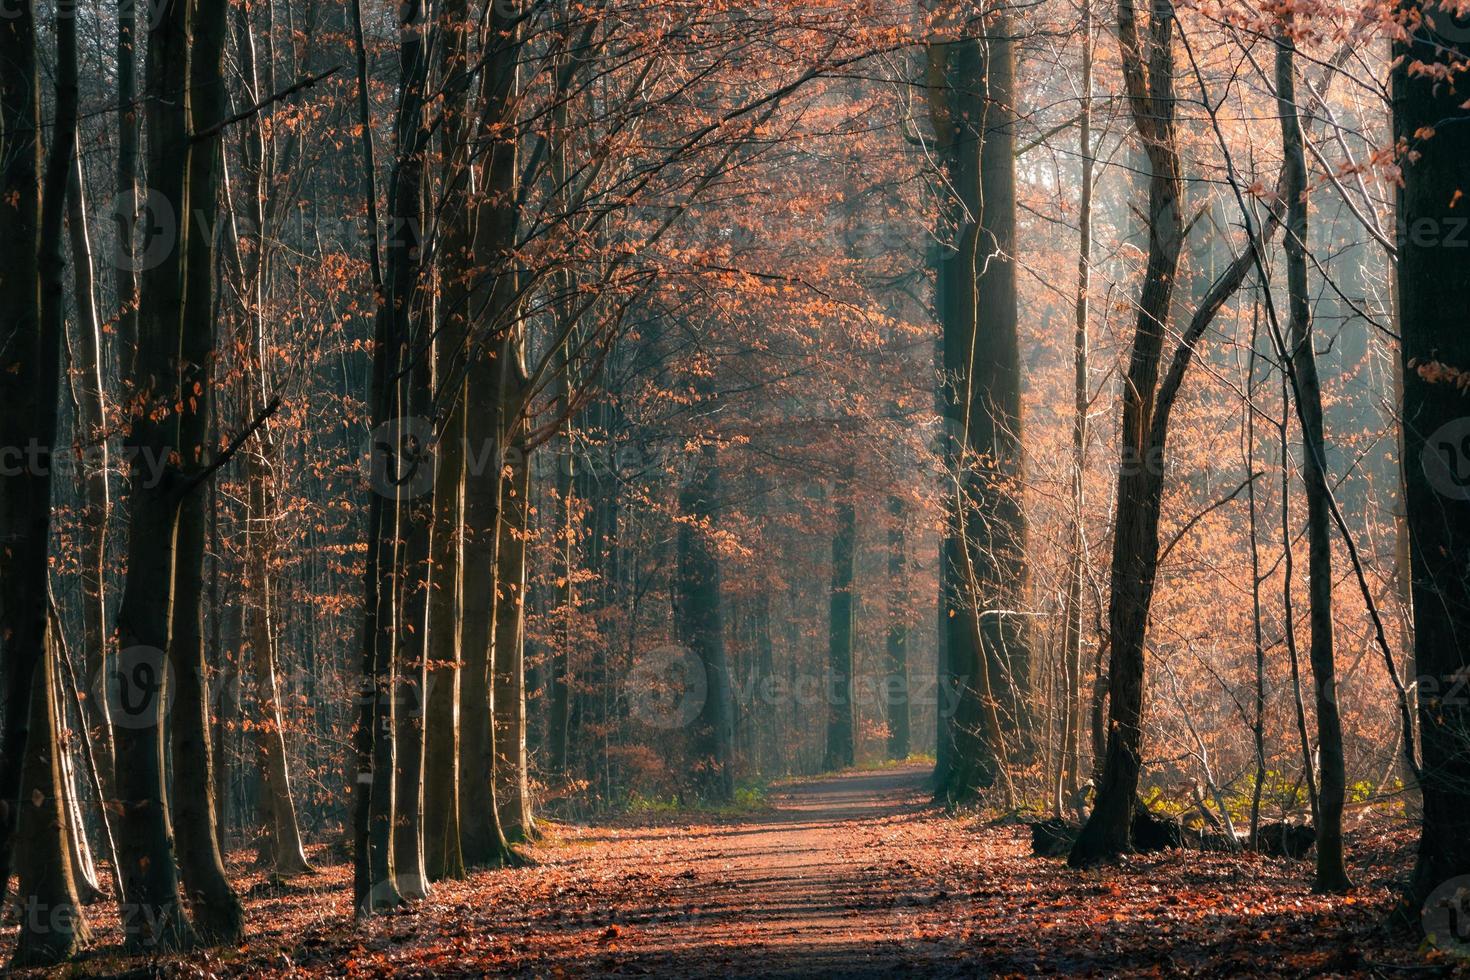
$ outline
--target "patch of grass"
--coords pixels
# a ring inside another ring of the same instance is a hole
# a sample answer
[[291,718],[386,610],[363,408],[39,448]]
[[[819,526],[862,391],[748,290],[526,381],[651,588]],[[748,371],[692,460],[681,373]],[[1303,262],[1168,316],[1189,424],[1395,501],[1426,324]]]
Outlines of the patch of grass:
[[696,814],[722,816],[739,816],[768,809],[768,785],[764,780],[750,779],[741,782],[736,786],[733,799],[727,803],[719,803],[687,798],[683,800],[674,795],[667,796],[647,795],[635,791],[630,793],[622,809],[626,814],[639,815],[670,816],[680,814]]
[[854,771],[870,772],[875,771],[883,771],[905,766],[921,764],[932,766],[936,761],[934,755],[922,753],[914,753],[903,759],[869,759],[860,762],[854,767]]

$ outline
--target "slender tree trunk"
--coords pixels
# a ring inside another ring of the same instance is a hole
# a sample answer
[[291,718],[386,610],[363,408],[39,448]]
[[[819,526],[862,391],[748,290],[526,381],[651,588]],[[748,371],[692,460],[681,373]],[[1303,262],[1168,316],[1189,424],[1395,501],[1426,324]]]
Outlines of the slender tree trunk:
[[[556,500],[558,558],[561,562],[555,593],[556,607],[559,611],[561,634],[551,655],[547,733],[547,770],[553,777],[564,778],[568,772],[568,748],[571,707],[571,670],[572,626],[575,618],[578,593],[574,579],[577,554],[575,475],[574,423],[569,422],[557,469]],[[569,366],[560,375],[559,384],[566,385]]]
[[[396,494],[375,479],[370,493],[364,583],[362,681],[354,749],[357,761],[354,807],[354,902],[358,917],[368,916],[403,903],[394,881],[393,857],[394,729],[393,706],[394,573],[396,558]],[[391,382],[397,350],[393,342],[393,320],[381,267],[367,59],[360,0],[353,0],[350,10],[357,74],[358,121],[363,158],[362,176],[369,228],[369,263],[375,295],[374,342],[370,400],[373,464],[376,473],[378,454],[386,448],[386,465],[395,464],[399,445],[391,420],[394,404]]]
[[[68,230],[70,238],[76,318],[72,357],[72,396],[77,408],[77,438],[82,462],[83,484],[82,539],[81,547],[85,671],[88,679],[104,677],[109,665],[110,629],[107,612],[107,529],[111,512],[110,467],[102,332],[97,310],[92,256],[80,153],[74,155],[68,199]],[[96,748],[105,787],[111,784],[113,751],[111,726],[105,698],[88,698],[81,720]]]
[[[1262,582],[1255,481],[1251,480],[1247,488],[1248,520],[1252,583],[1252,633],[1254,656],[1254,679],[1252,732],[1256,763],[1253,782],[1249,823],[1250,840],[1255,847],[1259,839],[1260,811],[1267,770],[1265,748],[1266,696],[1266,670],[1261,593]],[[1259,304],[1254,313],[1245,388],[1246,396],[1242,409],[1243,416],[1244,462],[1247,473],[1254,473],[1255,447],[1255,404],[1259,311]]]
[[[288,876],[312,872],[304,848],[291,786],[290,766],[285,739],[285,723],[279,690],[274,583],[270,567],[275,551],[273,544],[275,516],[273,461],[275,445],[268,429],[263,426],[257,437],[259,448],[246,456],[247,513],[250,526],[246,534],[246,552],[248,561],[246,635],[254,677],[257,709],[262,716],[253,727],[262,792],[263,835],[261,841],[261,857],[275,875]],[[255,392],[254,385],[247,385],[247,391]]]
[[[66,713],[69,702],[62,696],[65,688],[61,678],[62,649],[57,649],[51,663],[54,705],[52,709],[59,724],[57,735],[62,797],[68,829],[68,854],[76,893],[82,905],[90,905],[100,900],[103,896],[82,809],[82,785],[71,750],[74,738],[79,743],[85,741],[87,734],[70,729]],[[59,628],[53,616],[51,623],[52,636],[57,638]],[[105,812],[105,805],[98,808]]]
[[[91,740],[83,735],[77,740],[90,788],[99,805],[98,818],[111,867],[114,890],[120,901],[125,900],[112,825],[113,821]],[[65,702],[76,717],[82,718],[84,709],[72,662],[61,627],[53,596],[48,600],[51,635],[56,646],[56,659],[60,684],[65,693]],[[78,805],[78,813],[73,825],[78,828],[84,828]],[[84,904],[101,897],[99,885],[97,897],[92,900],[83,895]],[[64,711],[58,710],[58,717],[64,717]]]
[[1085,528],[1084,495],[1086,460],[1089,356],[1088,325],[1090,311],[1093,175],[1093,153],[1091,127],[1091,106],[1093,82],[1093,49],[1091,0],[1082,0],[1082,54],[1079,133],[1080,178],[1078,272],[1074,326],[1073,354],[1074,364],[1071,477],[1072,539],[1068,562],[1064,610],[1062,664],[1063,668],[1062,749],[1055,808],[1059,816],[1067,803],[1078,799],[1081,775],[1083,581],[1087,547]]
[[57,736],[62,722],[55,709],[58,703],[55,688],[55,645],[48,641],[44,664],[34,672],[30,725],[33,734],[27,745],[24,781],[25,795],[20,816],[19,838],[25,849],[19,860],[20,929],[12,963],[14,967],[44,966],[62,962],[76,954],[89,935],[72,876],[70,836],[76,826],[68,819],[61,768],[62,744]]
[[1172,31],[1174,12],[1171,0],[1153,0],[1147,45],[1148,69],[1133,0],[1118,0],[1118,33],[1126,85],[1135,126],[1147,149],[1150,165],[1148,262],[1124,392],[1108,629],[1110,649],[1108,735],[1103,771],[1095,806],[1068,859],[1077,866],[1127,851],[1139,779],[1144,696],[1145,638],[1158,561],[1158,525],[1163,483],[1163,432],[1155,415],[1160,362],[1183,235],[1181,174],[1174,127]]
[[[395,875],[399,892],[410,901],[427,897],[429,888],[424,856],[423,827],[428,608],[431,574],[434,466],[429,445],[403,445],[406,467],[400,476],[399,513],[401,566],[398,577],[400,619],[396,626],[395,654],[398,673],[396,724]],[[389,285],[400,348],[398,376],[402,413],[424,432],[408,432],[410,440],[432,440],[436,421],[427,417],[433,412],[433,322],[422,286],[428,223],[424,205],[430,138],[420,100],[427,85],[429,50],[421,33],[426,27],[416,22],[401,48],[401,63],[405,86],[417,90],[412,111],[400,116],[398,173],[391,208],[394,237],[390,243]]]
[[855,762],[855,708],[852,695],[854,626],[854,574],[856,535],[856,521],[850,470],[847,470],[834,495],[836,525],[832,536],[828,631],[829,642],[826,699],[828,705],[824,769],[834,771],[852,767]]
[[1352,887],[1343,865],[1342,818],[1346,786],[1342,731],[1338,705],[1333,644],[1331,534],[1321,391],[1313,347],[1307,279],[1307,184],[1303,144],[1295,92],[1294,40],[1291,34],[1291,17],[1288,13],[1276,45],[1276,83],[1283,144],[1286,221],[1285,248],[1287,259],[1289,306],[1289,334],[1303,418],[1304,472],[1308,504],[1310,627],[1310,658],[1313,669],[1320,769],[1315,888],[1321,892],[1344,892]]
[[[889,553],[887,569],[891,585],[890,594],[892,606],[889,612],[889,625],[886,638],[887,678],[885,689],[888,730],[887,754],[890,760],[907,760],[911,751],[911,708],[908,651],[909,646],[907,560],[906,554],[905,515],[902,497],[892,496],[889,500],[890,525],[888,540]],[[767,607],[764,626],[766,641],[769,646],[769,612]]]
[[769,775],[776,771],[776,764],[780,756],[779,719],[774,710],[776,702],[774,696],[775,652],[771,626],[770,590],[762,588],[755,599],[756,686],[752,689],[764,700],[758,702],[768,709],[758,713],[755,749],[758,772]]
[[430,595],[427,640],[429,650],[424,808],[425,869],[430,880],[463,878],[466,872],[461,843],[461,703],[463,662],[464,530],[468,393],[464,382],[472,285],[461,272],[474,241],[472,202],[479,170],[469,158],[468,140],[473,131],[468,102],[469,83],[468,46],[472,30],[466,0],[448,0],[440,16],[445,99],[443,135],[440,141],[445,228],[437,254],[441,284],[438,327],[434,343],[435,390],[448,407],[435,461]]
[[502,413],[502,439],[507,448],[506,469],[501,488],[501,503],[497,550],[497,582],[494,657],[494,708],[496,757],[496,795],[502,828],[509,842],[524,840],[534,835],[529,796],[524,659],[527,539],[529,524],[530,460],[523,441],[525,424],[518,421],[508,433],[504,427],[512,421],[504,417],[524,392],[523,370],[518,364],[520,357],[513,344],[507,346],[506,356],[513,359],[507,366],[516,382],[506,386],[507,395]]
[[116,329],[115,348],[119,375],[125,388],[133,382],[133,364],[138,342],[139,269],[134,241],[139,218],[139,201],[137,175],[142,114],[137,92],[137,0],[117,0],[117,19],[118,31],[116,53],[118,151],[116,177],[116,196],[111,215],[117,221],[116,270],[116,288],[119,306]]

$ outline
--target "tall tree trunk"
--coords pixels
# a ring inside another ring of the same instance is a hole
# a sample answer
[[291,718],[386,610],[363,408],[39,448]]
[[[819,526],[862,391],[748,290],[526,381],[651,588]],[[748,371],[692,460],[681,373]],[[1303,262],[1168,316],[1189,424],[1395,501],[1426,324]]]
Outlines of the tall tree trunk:
[[[52,334],[41,296],[40,115],[35,30],[31,4],[22,4],[0,23],[0,112],[0,198],[7,202],[0,209],[0,305],[7,313],[0,327],[0,378],[4,378],[6,411],[0,413],[0,447],[35,447],[32,457],[8,461],[0,481],[0,552],[6,556],[5,574],[0,577],[0,650],[5,666],[3,745],[0,749],[0,905],[4,904],[12,863],[35,675],[43,661],[46,629],[47,563],[51,521],[50,447],[55,442],[61,336]],[[55,275],[62,273],[61,255],[47,256]]]
[[[107,613],[107,529],[111,512],[110,465],[102,331],[96,303],[92,250],[88,226],[80,152],[74,155],[67,206],[76,316],[74,340],[71,346],[71,383],[73,400],[76,406],[76,438],[81,456],[83,480],[82,540],[80,561],[82,566],[84,669],[88,679],[104,677],[109,665],[110,628]],[[111,726],[105,698],[88,698],[80,721],[94,744],[104,786],[111,786],[113,752]]]
[[76,828],[67,815],[61,767],[62,744],[58,736],[62,721],[57,711],[55,644],[48,641],[44,664],[34,672],[30,724],[32,735],[27,744],[24,781],[25,795],[21,808],[19,837],[25,849],[19,860],[20,928],[12,964],[16,968],[60,963],[76,954],[89,935],[73,879],[69,837]]
[[497,536],[499,525],[500,447],[496,440],[497,393],[502,381],[500,359],[482,350],[474,354],[469,369],[467,389],[470,399],[465,499],[463,633],[464,669],[461,684],[461,834],[464,861],[470,866],[495,866],[505,862],[510,852],[501,826],[495,792],[496,749],[492,675],[497,582]]
[[852,767],[855,762],[855,707],[853,698],[854,578],[856,523],[850,468],[838,486],[834,496],[836,524],[831,541],[828,634],[829,641],[827,683],[825,689],[827,708],[826,744],[823,769],[834,771]]
[[[169,679],[177,686],[170,717],[173,785],[173,801],[179,867],[199,935],[210,942],[236,944],[243,934],[243,909],[225,873],[219,842],[215,797],[216,791],[208,710],[208,670],[205,657],[202,593],[205,531],[205,498],[201,488],[186,496],[180,513],[174,583],[173,633],[169,651]],[[209,398],[207,385],[201,400]]]
[[[257,709],[261,716],[253,727],[261,786],[262,833],[261,856],[276,876],[290,876],[313,871],[306,857],[291,785],[290,766],[285,739],[285,721],[279,693],[275,588],[271,568],[275,553],[274,540],[277,509],[274,494],[274,441],[269,429],[263,426],[257,436],[258,448],[246,456],[247,517],[249,525],[246,536],[247,579],[246,636],[254,678]],[[254,402],[259,399],[254,383],[245,385]]]
[[517,41],[514,26],[499,22],[504,13],[493,7],[490,32],[493,37],[478,98],[480,135],[489,145],[482,183],[466,206],[474,209],[475,245],[454,259],[461,264],[464,281],[473,283],[468,309],[469,359],[466,368],[468,407],[464,525],[461,709],[461,784],[460,823],[464,861],[471,866],[498,866],[512,857],[501,826],[494,790],[495,754],[492,682],[500,481],[503,447],[498,441],[498,416],[506,367],[500,354],[516,316],[517,288],[512,252],[515,238],[518,154],[515,137],[499,127],[511,107],[515,84]]
[[1183,236],[1182,185],[1174,125],[1172,29],[1174,12],[1171,0],[1153,0],[1146,51],[1141,38],[1133,0],[1118,0],[1118,32],[1125,81],[1134,123],[1149,155],[1149,253],[1127,377],[1124,385],[1108,631],[1110,657],[1107,749],[1096,804],[1068,859],[1074,864],[1085,864],[1127,851],[1140,771],[1145,662],[1145,636],[1158,562],[1158,526],[1163,484],[1163,445],[1156,440],[1155,402],[1164,340]]
[[[364,565],[364,613],[359,713],[354,744],[357,766],[353,805],[354,903],[359,918],[402,904],[394,879],[393,859],[394,727],[393,708],[394,572],[396,560],[396,485],[370,479],[366,561]],[[375,296],[369,452],[375,474],[382,454],[384,467],[395,467],[400,444],[392,414],[395,407],[391,380],[395,370],[394,323],[381,265],[367,58],[360,0],[353,0],[350,10],[357,79],[358,122],[363,160],[361,176],[369,226],[369,264]],[[409,6],[402,15],[411,19],[417,11]]]
[[[888,535],[888,574],[890,581],[890,597],[889,624],[886,639],[887,673],[885,692],[888,732],[887,753],[889,760],[906,760],[911,753],[911,707],[908,653],[909,641],[908,612],[909,592],[907,578],[905,515],[902,497],[892,496],[889,500],[889,513],[892,521]],[[768,610],[764,633],[769,638]]]
[[397,649],[399,681],[398,708],[396,716],[396,749],[395,878],[400,893],[408,900],[424,899],[430,893],[425,861],[423,812],[426,735],[428,593],[431,586],[429,566],[432,524],[432,497],[421,497],[405,504],[404,565],[401,586],[403,621],[399,627]]
[[[1464,123],[1470,88],[1462,66],[1470,54],[1470,41],[1446,39],[1421,29],[1396,46],[1392,84],[1395,136],[1407,145],[1398,200],[1399,256],[1397,277],[1404,371],[1402,411],[1414,621],[1414,653],[1418,675],[1423,807],[1422,836],[1408,897],[1415,908],[1440,885],[1470,871],[1470,706],[1462,695],[1464,671],[1470,666],[1470,483],[1470,441],[1465,396],[1458,383],[1470,369],[1470,332],[1464,328],[1464,311],[1470,304],[1470,280],[1465,274],[1463,199],[1470,156],[1470,126]],[[1405,9],[1424,12],[1431,5],[1411,0]],[[1439,67],[1449,75],[1416,70],[1417,64]],[[1442,6],[1436,16],[1450,16]]]
[[1333,647],[1331,534],[1321,391],[1313,345],[1307,278],[1307,184],[1302,133],[1298,113],[1291,14],[1286,12],[1276,46],[1276,83],[1284,156],[1283,177],[1287,215],[1284,243],[1287,260],[1289,307],[1289,336],[1303,423],[1304,473],[1308,505],[1310,626],[1310,660],[1313,668],[1320,772],[1315,886],[1318,891],[1343,892],[1352,887],[1343,865],[1342,817],[1346,788],[1345,766]]
[[724,639],[720,565],[708,532],[717,518],[719,475],[716,446],[702,446],[692,464],[693,470],[679,493],[679,515],[676,546],[676,628],[680,642],[704,668],[704,697],[688,731],[694,791],[703,799],[716,802],[730,801],[734,794],[733,751],[733,703]]
[[1085,574],[1086,546],[1084,498],[1086,460],[1089,356],[1088,323],[1090,312],[1093,176],[1091,109],[1093,82],[1093,46],[1091,0],[1082,0],[1081,108],[1079,121],[1080,197],[1078,210],[1079,236],[1073,346],[1074,365],[1071,476],[1071,542],[1068,560],[1064,609],[1062,663],[1063,669],[1062,748],[1055,810],[1060,816],[1066,804],[1078,799],[1081,776],[1083,579]]
[[1009,18],[1002,13],[985,25],[978,18],[963,24],[964,39],[929,45],[931,120],[953,199],[947,202],[942,238],[949,246],[939,269],[938,305],[944,340],[944,412],[951,512],[942,559],[949,565],[945,616],[947,667],[959,697],[949,730],[948,766],[936,795],[955,803],[972,798],[996,780],[1004,739],[1024,750],[1029,675],[1029,631],[1020,612],[1026,588],[1025,526],[1021,497],[1022,457],[1015,265],[1014,63]]
[[188,92],[189,8],[173,2],[150,27],[145,86],[150,200],[172,212],[172,221],[149,222],[143,253],[151,258],[142,275],[128,448],[131,462],[127,575],[118,613],[119,665],[115,675],[119,694],[113,704],[117,759],[117,789],[122,809],[118,838],[128,901],[123,917],[128,944],[134,948],[167,949],[189,944],[195,936],[184,918],[163,769],[167,684],[164,674],[170,632],[181,498],[190,492],[198,446],[188,444],[192,419],[204,414],[192,385],[199,380],[213,342],[213,320],[195,323],[186,318],[185,302],[190,238],[197,226],[187,220],[191,133]]
[[528,839],[533,833],[529,793],[524,659],[527,544],[531,466],[524,440],[525,422],[512,417],[525,390],[525,376],[518,344],[513,341],[506,348],[511,383],[504,388],[501,417],[502,443],[508,447],[502,484],[497,551],[497,581],[494,653],[494,711],[496,756],[496,796],[503,832],[511,842]]
[[[137,260],[135,236],[139,219],[139,200],[137,176],[141,121],[137,88],[137,0],[117,0],[117,20],[118,30],[116,52],[118,154],[116,174],[116,195],[111,214],[117,224],[117,241],[114,265],[116,269],[116,289],[119,306],[115,342],[118,373],[125,388],[134,380],[134,362],[138,341],[139,267]],[[154,12],[163,8],[150,7]]]
[[[213,799],[215,790],[208,710],[208,676],[203,629],[203,598],[207,495],[202,485],[185,490],[179,508],[168,658],[171,680],[176,686],[171,715],[173,795],[179,866],[198,933],[207,940],[235,944],[243,934],[243,909],[225,874],[218,841]],[[183,471],[191,474],[208,465],[213,404],[215,328],[213,231],[217,226],[220,141],[218,134],[190,139],[186,194],[189,215],[201,218],[185,238],[184,302],[183,391],[192,393],[179,427]],[[221,65],[227,25],[225,0],[197,0],[191,22],[189,67],[191,133],[206,133],[225,119],[227,108]]]
[[454,399],[436,460],[432,546],[432,589],[429,602],[427,638],[430,662],[427,688],[424,811],[425,868],[430,881],[465,877],[460,831],[460,774],[461,619],[463,584],[462,521],[465,480],[465,396],[461,385],[458,397]]
[[430,593],[427,640],[429,652],[425,756],[424,823],[425,868],[430,881],[465,877],[460,827],[461,743],[460,705],[464,651],[461,644],[464,583],[464,508],[468,395],[464,381],[472,285],[461,272],[474,239],[472,199],[479,170],[469,158],[468,138],[473,132],[468,103],[469,84],[468,47],[472,29],[466,0],[448,0],[440,14],[445,101],[443,134],[440,141],[445,230],[436,254],[440,269],[439,321],[434,342],[435,391],[448,408],[435,459]]
[[431,576],[434,465],[431,456],[435,421],[427,417],[433,412],[433,319],[422,287],[428,223],[424,205],[430,137],[423,109],[430,51],[424,40],[426,6],[401,46],[401,67],[405,88],[416,90],[412,110],[400,116],[398,172],[391,206],[393,238],[390,243],[389,286],[400,352],[397,373],[401,414],[424,431],[407,433],[412,443],[402,446],[406,467],[400,475],[399,512],[400,569],[395,648],[398,676],[396,713],[395,876],[399,892],[410,901],[427,897],[430,889],[424,859],[423,828],[428,607]]

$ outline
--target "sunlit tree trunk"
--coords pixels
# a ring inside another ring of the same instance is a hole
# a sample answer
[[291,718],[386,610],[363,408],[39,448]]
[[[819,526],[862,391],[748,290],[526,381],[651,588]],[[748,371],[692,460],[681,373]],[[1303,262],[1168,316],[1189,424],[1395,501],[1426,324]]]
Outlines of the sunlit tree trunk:
[[[226,876],[218,842],[215,814],[203,617],[204,566],[208,499],[206,489],[191,478],[192,486],[182,496],[177,527],[169,663],[176,692],[170,716],[174,818],[179,866],[198,934],[210,941],[236,943],[243,933],[243,909]],[[215,306],[214,301],[215,251],[213,237],[217,222],[221,143],[217,133],[190,139],[186,195],[190,214],[201,218],[186,236],[184,315],[188,338],[182,347],[184,391],[189,393],[187,410],[179,426],[184,470],[193,474],[211,462],[209,440],[214,397]],[[191,23],[190,80],[191,133],[206,133],[225,119],[227,109],[221,65],[227,25],[225,0],[198,0]]]
[[527,747],[524,651],[531,466],[524,440],[525,423],[509,417],[524,393],[524,369],[518,345],[511,342],[504,353],[511,382],[505,386],[501,416],[502,441],[508,448],[502,477],[499,537],[497,548],[497,583],[493,674],[496,759],[496,796],[503,831],[510,842],[528,839],[533,833],[530,803]]
[[[291,784],[291,765],[287,752],[278,670],[275,584],[271,573],[277,510],[274,499],[274,436],[264,426],[255,438],[257,444],[245,456],[247,511],[245,592],[248,597],[245,619],[245,638],[255,682],[256,706],[261,716],[252,727],[260,776],[262,831],[259,849],[259,859],[277,875],[296,875],[312,870],[305,855]],[[259,401],[258,389],[252,383],[246,386],[253,402]]]
[[503,12],[493,7],[491,32],[494,37],[477,99],[482,135],[488,145],[482,179],[469,206],[476,210],[474,247],[459,258],[466,280],[474,285],[469,301],[466,379],[468,407],[464,517],[462,646],[464,665],[461,680],[460,821],[463,856],[468,866],[502,865],[512,856],[500,824],[495,791],[496,752],[492,678],[500,488],[504,447],[499,441],[498,423],[504,382],[503,341],[516,319],[517,286],[511,251],[515,237],[518,148],[514,139],[493,130],[509,109],[515,88],[515,57],[519,47],[512,28],[499,20]]
[[1073,397],[1071,487],[1072,531],[1065,586],[1062,662],[1063,669],[1062,746],[1055,809],[1060,816],[1068,802],[1077,800],[1082,772],[1082,647],[1084,563],[1086,559],[1084,497],[1087,433],[1089,353],[1088,329],[1091,277],[1093,174],[1091,115],[1093,79],[1093,49],[1091,0],[1083,0],[1079,130],[1080,186],[1078,212],[1079,236],[1073,346]]
[[[73,279],[75,320],[71,352],[71,391],[76,410],[77,442],[81,451],[83,509],[82,513],[81,578],[83,597],[83,664],[88,679],[104,676],[109,662],[110,626],[107,613],[107,530],[111,509],[109,441],[107,437],[108,408],[104,378],[105,361],[102,330],[97,311],[92,252],[80,152],[73,161],[67,205]],[[110,785],[112,768],[112,732],[105,698],[88,698],[80,720],[93,740],[104,786]]]
[[119,668],[115,674],[120,691],[114,712],[118,796],[122,807],[117,834],[128,902],[123,911],[128,943],[134,948],[167,949],[189,944],[195,938],[184,916],[164,781],[165,655],[169,640],[180,496],[190,478],[181,466],[185,415],[200,411],[192,390],[186,398],[184,385],[196,376],[179,358],[208,346],[195,334],[212,330],[212,322],[191,325],[183,318],[189,237],[195,226],[186,219],[190,132],[187,92],[188,5],[174,2],[150,26],[145,82],[149,180],[154,203],[167,202],[175,220],[149,222],[143,253],[158,256],[142,274],[130,425],[126,446],[131,455],[127,573],[118,613]]
[[62,745],[58,737],[61,720],[57,713],[54,664],[55,644],[48,641],[44,664],[35,671],[29,721],[32,734],[27,747],[19,837],[24,851],[18,857],[19,934],[12,962],[15,967],[51,965],[75,956],[89,935],[73,879],[70,836],[76,829],[67,816],[61,767]]
[[469,74],[468,45],[472,29],[465,0],[449,0],[440,15],[445,101],[441,177],[445,229],[437,252],[440,274],[439,320],[434,341],[435,389],[447,412],[435,458],[431,568],[432,588],[429,600],[427,644],[429,653],[425,755],[424,824],[425,869],[430,880],[465,877],[460,831],[462,635],[464,575],[463,532],[468,398],[464,381],[472,287],[464,275],[474,235],[472,202],[478,169],[469,158],[467,140],[473,130],[468,111]]
[[[399,353],[397,376],[399,412],[423,432],[408,432],[411,443],[402,446],[405,467],[400,475],[405,492],[398,497],[400,567],[397,574],[399,621],[395,624],[397,668],[395,746],[396,780],[394,822],[395,873],[398,889],[405,899],[426,898],[429,888],[424,858],[423,831],[428,604],[431,585],[430,553],[433,518],[433,462],[420,440],[433,440],[433,320],[423,287],[427,218],[424,203],[430,138],[422,104],[415,101],[410,114],[406,104],[398,123],[400,152],[391,204],[389,286]],[[415,100],[425,98],[430,51],[422,32],[427,31],[427,7],[401,44],[401,65],[405,86],[416,91]]]

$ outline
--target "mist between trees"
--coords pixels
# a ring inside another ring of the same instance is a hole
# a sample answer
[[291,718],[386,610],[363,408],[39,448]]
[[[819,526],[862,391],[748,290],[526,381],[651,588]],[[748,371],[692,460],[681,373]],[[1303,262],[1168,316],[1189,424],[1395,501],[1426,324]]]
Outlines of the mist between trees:
[[1070,863],[1083,868],[1130,852],[1136,806],[1195,811],[1250,846],[1264,821],[1311,821],[1314,888],[1352,889],[1343,827],[1363,811],[1423,833],[1416,867],[1403,869],[1406,921],[1470,868],[1470,359],[1465,68],[1470,28],[1439,0],[1288,3],[784,3],[159,0],[142,5],[6,0],[0,7],[0,623],[5,687],[0,765],[0,899],[15,885],[18,964],[58,964],[87,948],[102,899],[124,910],[126,949],[153,952],[239,942],[249,924],[226,858],[244,850],[281,879],[311,875],[320,860],[352,862],[356,914],[372,918],[475,868],[515,866],[542,819],[598,819],[650,798],[729,806],[739,785],[901,760],[932,761],[934,798],[945,807],[1078,818]]

